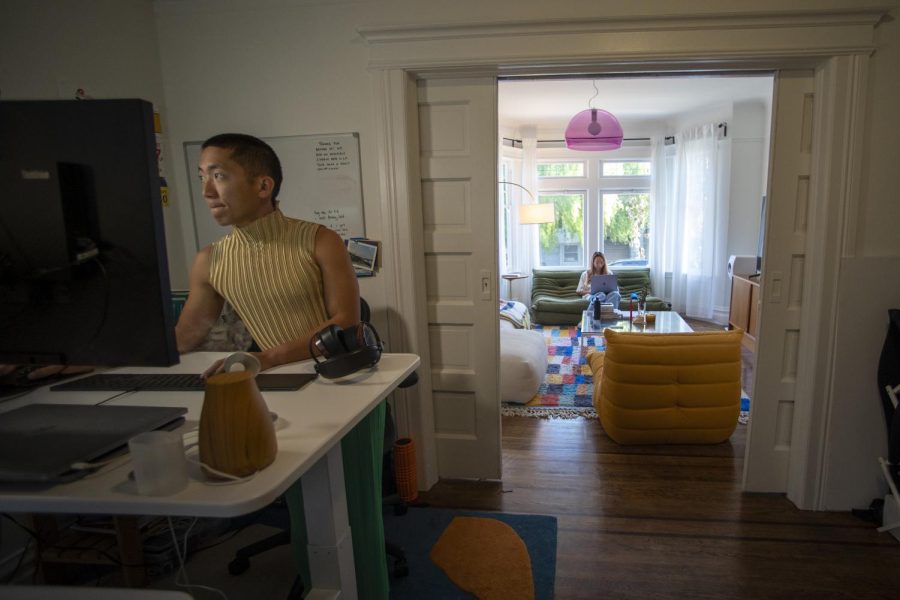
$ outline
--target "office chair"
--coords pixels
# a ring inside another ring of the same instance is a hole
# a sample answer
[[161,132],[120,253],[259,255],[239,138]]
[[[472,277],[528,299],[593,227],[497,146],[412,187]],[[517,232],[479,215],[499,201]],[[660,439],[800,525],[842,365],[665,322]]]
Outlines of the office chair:
[[[236,552],[234,557],[228,565],[228,572],[232,575],[240,575],[250,567],[250,558],[277,547],[290,543],[290,520],[287,507],[282,497],[272,504],[239,523],[251,522],[264,524],[280,528],[279,532],[240,549]],[[404,551],[401,547],[386,541],[385,547],[387,555],[393,559],[392,574],[396,577],[406,576],[409,572]],[[395,437],[393,420],[388,404],[385,420],[385,447],[388,451],[383,454],[385,463],[391,463],[391,470],[383,470],[383,495],[385,487],[385,476],[390,476],[392,481],[392,463],[389,452]],[[288,597],[289,599],[302,598],[303,589],[299,575],[295,580]],[[360,298],[360,319],[364,322],[369,322],[371,315],[370,307],[364,299]],[[398,388],[410,387],[419,381],[417,373],[413,372],[399,384]],[[394,504],[396,514],[403,514],[407,511],[404,503],[395,504],[389,495],[387,505]]]

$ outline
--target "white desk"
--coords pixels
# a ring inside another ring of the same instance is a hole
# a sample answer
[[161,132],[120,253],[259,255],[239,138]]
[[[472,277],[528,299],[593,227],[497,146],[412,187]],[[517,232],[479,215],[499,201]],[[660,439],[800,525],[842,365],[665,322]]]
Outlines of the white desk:
[[[139,496],[134,482],[128,479],[130,461],[70,483],[41,487],[0,484],[0,510],[10,512],[231,517],[246,514],[267,506],[299,479],[303,481],[314,592],[342,590],[346,597],[355,598],[355,575],[346,506],[340,440],[419,365],[419,357],[409,354],[385,354],[375,369],[358,373],[339,382],[318,378],[297,392],[263,392],[267,406],[279,416],[276,426],[278,452],[275,462],[243,485],[207,486],[205,475],[193,466],[188,487],[172,496],[154,497]],[[186,421],[179,431],[183,433],[197,430],[202,406],[203,392],[135,392],[118,397],[107,404],[124,405],[187,406]],[[23,398],[9,401],[0,406],[0,413],[30,403],[96,404],[117,392],[53,392],[44,387]],[[167,369],[172,372],[200,373],[223,353],[194,353],[183,356],[180,364]],[[269,372],[312,372],[312,361],[278,367]],[[120,372],[161,372],[164,368],[123,368]]]

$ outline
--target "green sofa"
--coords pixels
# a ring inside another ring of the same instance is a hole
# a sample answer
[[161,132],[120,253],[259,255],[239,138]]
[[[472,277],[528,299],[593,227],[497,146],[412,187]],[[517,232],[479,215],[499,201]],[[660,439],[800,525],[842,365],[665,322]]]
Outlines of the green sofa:
[[[587,309],[588,301],[575,293],[582,271],[578,270],[554,270],[534,269],[532,281],[531,310],[532,323],[546,325],[575,325],[579,323],[583,311]],[[646,267],[629,267],[615,270],[622,299],[619,309],[628,310],[630,294],[645,289],[651,290],[650,281],[650,269]],[[658,297],[647,295],[647,310],[670,310],[671,305]]]

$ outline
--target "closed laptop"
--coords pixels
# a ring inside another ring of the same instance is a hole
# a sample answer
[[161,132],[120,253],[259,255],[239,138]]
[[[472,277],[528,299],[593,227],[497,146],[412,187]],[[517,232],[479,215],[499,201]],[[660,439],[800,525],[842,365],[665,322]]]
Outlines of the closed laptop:
[[0,414],[0,482],[61,482],[77,479],[87,471],[71,468],[75,463],[92,461],[126,444],[130,438],[140,433],[157,429],[181,420],[187,409],[182,407],[117,406],[106,405],[34,404]]

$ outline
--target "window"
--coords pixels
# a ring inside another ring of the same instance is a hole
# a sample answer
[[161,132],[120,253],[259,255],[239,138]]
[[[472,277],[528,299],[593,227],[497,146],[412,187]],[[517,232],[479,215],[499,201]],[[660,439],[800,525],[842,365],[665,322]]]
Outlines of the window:
[[603,249],[609,263],[626,259],[646,259],[649,255],[649,193],[640,191],[610,193],[606,192],[602,194],[603,236]]
[[604,251],[610,264],[615,261],[643,262],[649,260],[650,194],[652,163],[649,145],[624,148],[613,153],[587,155],[555,147],[537,147],[534,167],[537,178],[535,195],[541,203],[553,203],[555,207],[555,223],[527,226],[537,228],[539,241],[534,266],[546,268],[585,269],[591,253],[596,250]]
[[622,177],[645,176],[650,176],[651,172],[651,165],[650,161],[646,161],[627,160],[625,161],[602,161],[602,177]]
[[580,177],[585,177],[586,166],[584,161],[560,161],[558,162],[543,162],[537,164],[537,173],[540,178]]
[[541,224],[539,232],[540,246],[540,263],[541,267],[563,266],[581,267],[584,263],[584,216],[586,192],[543,192],[539,194],[539,203],[554,203],[556,222]]

